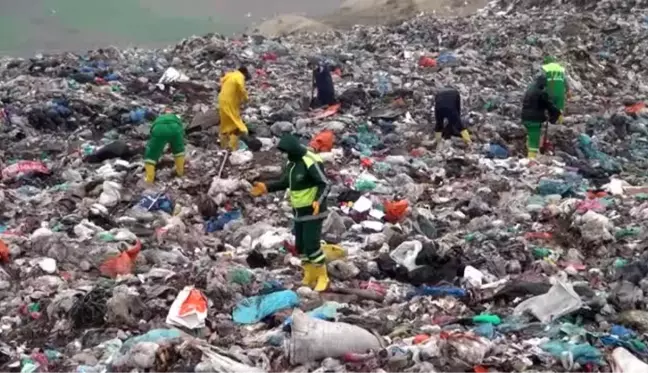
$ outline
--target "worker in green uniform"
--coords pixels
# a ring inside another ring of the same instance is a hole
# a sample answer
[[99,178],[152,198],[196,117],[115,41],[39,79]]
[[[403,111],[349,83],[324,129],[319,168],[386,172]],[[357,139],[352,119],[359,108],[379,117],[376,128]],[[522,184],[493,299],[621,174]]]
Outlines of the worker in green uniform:
[[266,184],[261,182],[255,183],[250,193],[255,197],[271,192],[282,191],[288,189],[290,194],[290,201],[294,211],[295,246],[300,255],[304,271],[303,285],[312,287],[315,291],[324,291],[328,286],[329,280],[325,263],[325,256],[320,246],[323,221],[326,217],[326,200],[330,187],[322,167],[323,161],[320,156],[309,151],[299,143],[298,139],[291,135],[283,135],[279,142],[278,149],[287,155],[288,159],[287,166],[281,178],[277,181]]
[[[564,113],[566,101],[567,98],[570,94],[568,82],[565,68],[558,63],[555,57],[551,56],[546,56],[544,59],[542,69],[542,74],[547,78],[547,92],[550,99],[557,109]],[[558,123],[563,123],[563,116],[561,115],[558,119]]]
[[150,136],[145,151],[145,180],[149,183],[153,183],[155,178],[156,168],[156,164],[162,155],[167,144],[169,145],[174,156],[176,172],[178,176],[183,176],[185,160],[184,151],[184,128],[181,119],[169,109],[168,109],[153,122],[150,132]]
[[547,90],[547,78],[543,75],[539,75],[534,82],[527,90],[523,99],[521,117],[523,123],[527,130],[527,137],[528,159],[535,159],[540,149],[542,134],[542,127],[546,121],[555,123],[561,115],[560,111],[553,103],[550,99]]

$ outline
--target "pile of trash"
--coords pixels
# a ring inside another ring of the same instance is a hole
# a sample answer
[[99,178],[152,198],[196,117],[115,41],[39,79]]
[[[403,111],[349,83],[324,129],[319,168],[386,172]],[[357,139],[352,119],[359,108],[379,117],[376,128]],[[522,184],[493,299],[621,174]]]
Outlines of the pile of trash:
[[[177,371],[520,371],[527,370],[648,371],[647,255],[648,181],[648,112],[643,101],[648,90],[646,1],[577,1],[560,4],[544,1],[496,1],[473,16],[441,20],[423,14],[400,24],[268,39],[255,35],[227,38],[217,35],[193,37],[162,50],[104,48],[81,55],[63,54],[0,59],[0,370],[28,372]],[[277,138],[291,132],[318,151],[332,185],[322,239],[331,285],[321,294],[301,285],[301,269],[292,234],[292,210],[281,194],[253,199],[248,193],[254,182],[278,178],[285,161],[276,149]],[[573,92],[563,125],[550,125],[547,134],[554,149],[533,162],[525,159],[525,132],[519,120],[522,95],[548,53],[565,64]],[[225,152],[217,144],[219,119],[214,107],[221,74],[244,63],[254,76],[247,84],[250,98],[242,117],[262,146],[260,151]],[[187,140],[185,177],[174,177],[171,153],[159,162],[155,187],[143,183],[143,154],[152,116],[170,107],[183,118]],[[456,139],[435,143],[431,115],[435,91],[453,85],[462,94],[465,119],[474,140],[471,147]],[[311,76],[306,64],[315,57],[336,66],[335,85],[340,105],[309,111]]]

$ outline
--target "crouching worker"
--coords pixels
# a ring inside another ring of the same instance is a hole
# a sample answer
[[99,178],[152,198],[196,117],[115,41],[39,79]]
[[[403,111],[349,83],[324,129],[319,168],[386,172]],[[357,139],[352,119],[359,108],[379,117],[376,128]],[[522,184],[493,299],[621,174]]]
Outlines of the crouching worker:
[[453,136],[460,136],[466,144],[471,144],[471,138],[466,128],[465,129],[461,120],[461,99],[460,94],[455,88],[444,88],[436,94],[434,111],[436,124],[435,129],[435,138],[438,144],[442,138],[448,139]]
[[540,148],[543,123],[548,120],[552,123],[556,123],[561,116],[561,112],[551,100],[547,91],[547,77],[541,74],[528,89],[525,94],[522,107],[522,121],[527,130],[527,147],[529,159],[535,159]]
[[220,121],[220,147],[227,148],[232,151],[237,151],[239,143],[239,135],[248,135],[248,130],[241,117],[240,112],[240,108],[242,104],[248,101],[248,95],[245,84],[251,77],[246,67],[240,67],[238,70],[232,71],[225,74],[222,78],[220,92],[218,97]]
[[153,183],[155,178],[156,169],[156,165],[162,155],[168,143],[174,156],[176,172],[178,176],[183,176],[185,159],[184,152],[184,129],[182,120],[168,109],[162,115],[158,116],[153,123],[150,131],[150,135],[145,152],[145,180],[149,183]]
[[295,245],[303,263],[304,275],[302,283],[318,291],[324,291],[328,286],[329,280],[325,263],[325,256],[320,246],[320,242],[323,222],[327,215],[326,206],[326,200],[330,187],[327,179],[323,170],[323,162],[320,156],[309,151],[299,143],[298,139],[291,135],[283,135],[277,148],[288,156],[287,166],[280,180],[266,184],[259,182],[255,184],[250,193],[255,197],[268,193],[289,189],[291,206],[294,210]]

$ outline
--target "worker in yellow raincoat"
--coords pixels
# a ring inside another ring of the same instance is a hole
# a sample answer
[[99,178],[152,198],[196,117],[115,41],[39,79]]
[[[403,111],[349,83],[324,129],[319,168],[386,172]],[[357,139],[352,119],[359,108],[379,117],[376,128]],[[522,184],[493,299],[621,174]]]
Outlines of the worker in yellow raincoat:
[[248,100],[248,94],[244,83],[251,78],[247,68],[243,66],[237,70],[226,73],[221,80],[221,87],[218,99],[220,119],[220,139],[221,147],[234,151],[238,149],[239,136],[248,134],[248,129],[241,119],[240,112],[241,104]]

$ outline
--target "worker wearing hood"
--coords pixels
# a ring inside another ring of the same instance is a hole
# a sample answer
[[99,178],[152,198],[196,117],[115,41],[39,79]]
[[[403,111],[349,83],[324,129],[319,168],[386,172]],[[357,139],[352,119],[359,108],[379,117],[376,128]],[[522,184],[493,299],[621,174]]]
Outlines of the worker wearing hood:
[[232,151],[238,150],[239,135],[246,135],[248,132],[247,126],[243,123],[240,113],[240,108],[242,104],[248,101],[248,94],[245,85],[246,80],[250,80],[250,75],[246,67],[240,67],[238,70],[229,72],[222,77],[221,82],[221,87],[218,99],[220,119],[220,139],[221,147],[228,148]]
[[[553,104],[562,112],[564,112],[566,100],[569,94],[569,87],[565,68],[558,63],[556,58],[552,56],[546,56],[544,59],[542,69],[542,74],[547,78],[547,92]],[[558,123],[562,123],[562,116],[558,119]]]
[[550,99],[547,90],[547,79],[544,75],[540,75],[525,93],[522,106],[522,121],[527,130],[527,137],[528,159],[534,159],[539,151],[541,140],[543,123],[548,120],[552,123],[556,123],[561,114],[560,110],[556,107]]
[[312,83],[313,87],[317,92],[315,99],[310,103],[312,108],[326,106],[335,104],[335,92],[334,85],[331,73],[331,66],[324,61],[318,61],[316,62],[311,62],[307,65],[312,69]]
[[145,180],[149,183],[153,183],[155,178],[156,169],[156,165],[168,143],[174,156],[176,172],[178,176],[183,176],[185,160],[184,151],[184,127],[180,118],[169,109],[163,114],[157,117],[151,127],[150,133],[145,152]]
[[299,143],[298,139],[291,135],[283,135],[278,145],[278,149],[287,155],[288,162],[283,174],[279,180],[267,184],[259,182],[255,183],[251,193],[254,197],[277,191],[289,190],[291,204],[294,210],[295,246],[300,255],[303,264],[304,272],[303,285],[312,287],[317,291],[324,291],[328,286],[329,280],[325,264],[325,256],[320,246],[323,221],[327,217],[326,200],[330,187],[322,166],[323,162],[320,156],[309,151]]

